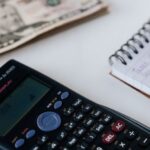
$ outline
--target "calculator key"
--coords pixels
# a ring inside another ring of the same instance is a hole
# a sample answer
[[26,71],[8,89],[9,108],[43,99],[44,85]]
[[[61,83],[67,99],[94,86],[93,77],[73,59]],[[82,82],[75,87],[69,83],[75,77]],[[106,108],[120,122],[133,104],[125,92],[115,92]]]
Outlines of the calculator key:
[[40,150],[40,146],[36,145],[35,145],[31,146],[32,147],[28,150]]
[[127,150],[129,144],[128,143],[124,141],[120,141],[117,145],[117,150]]
[[82,138],[86,141],[84,142],[90,143],[94,141],[97,135],[95,133],[91,132],[89,134],[88,132],[84,138]]
[[114,132],[110,131],[106,132],[103,136],[102,134],[102,140],[103,144],[110,144],[114,142],[116,140],[117,136]]
[[117,132],[117,133],[122,131],[126,128],[124,127],[126,126],[124,121],[120,120],[116,121],[112,126],[112,131]]
[[49,139],[47,135],[43,135],[43,136],[38,137],[37,144],[41,145],[45,144],[48,140]]
[[73,114],[75,110],[73,107],[67,107],[69,108],[65,108],[63,109],[63,113],[65,116],[69,116]]
[[60,150],[69,150],[69,148],[65,147],[60,147]]
[[74,114],[73,117],[76,122],[77,120],[77,122],[82,120],[84,116],[85,115],[81,112],[78,112]]
[[[137,142],[135,143],[131,143],[131,146],[129,146],[129,150],[145,150],[145,147],[144,149],[139,146]],[[148,150],[149,150],[149,149],[148,148]]]
[[132,130],[128,130],[125,136],[126,136],[126,138],[130,140],[134,140],[137,136],[137,135],[136,131]]
[[71,147],[75,145],[77,141],[77,138],[75,137],[70,137],[67,142],[67,147]]
[[61,141],[66,138],[67,134],[67,132],[65,131],[60,131],[62,132],[58,133],[57,138],[57,140]]
[[78,127],[74,132],[74,135],[78,137],[81,137],[86,131],[86,129],[82,127]]
[[84,142],[81,143],[76,146],[76,149],[78,150],[86,150],[88,148],[88,144]]
[[36,133],[36,131],[34,130],[29,130],[26,134],[26,139],[30,139],[34,137]]
[[61,119],[59,115],[60,114],[58,114],[54,112],[45,112],[41,114],[40,114],[37,119],[37,125],[40,130],[45,132],[49,132],[54,130],[60,127],[61,123]]
[[70,94],[68,93],[70,92],[63,92],[61,95],[61,99],[64,100],[68,98]]
[[93,149],[96,150],[106,150],[104,148],[100,146],[97,146]]
[[89,118],[87,118],[83,120],[83,124],[86,128],[90,127],[94,122],[94,118],[93,120],[90,116]]
[[55,101],[54,108],[54,109],[58,109],[62,107],[62,101],[57,101],[56,103]]
[[87,113],[91,111],[93,107],[93,105],[89,104],[85,104],[83,105],[82,106],[82,111],[85,113]]
[[58,146],[58,142],[56,141],[52,142],[47,143],[47,150],[56,150]]
[[15,143],[15,148],[17,149],[21,147],[25,144],[25,140],[23,139],[18,139]]
[[139,145],[142,147],[146,147],[150,146],[150,138],[146,137],[142,137],[139,142]]
[[99,133],[103,131],[105,126],[104,125],[100,123],[96,123],[92,128],[92,131],[96,133]]
[[102,111],[97,109],[95,109],[91,112],[91,116],[94,118],[99,118],[102,113]]
[[72,121],[69,122],[64,124],[65,130],[70,131],[76,127],[76,123]]
[[112,118],[113,117],[107,114],[105,114],[102,119],[102,122],[105,124],[107,124],[111,122]]
[[78,99],[74,101],[72,105],[73,107],[77,108],[81,106],[82,102],[82,100],[80,99]]

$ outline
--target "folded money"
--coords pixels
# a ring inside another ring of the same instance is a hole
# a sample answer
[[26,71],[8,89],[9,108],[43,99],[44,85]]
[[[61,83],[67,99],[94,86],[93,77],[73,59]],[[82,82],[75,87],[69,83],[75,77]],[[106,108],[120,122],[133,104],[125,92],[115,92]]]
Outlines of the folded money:
[[68,23],[76,21],[93,14],[106,8],[107,8],[107,5],[101,0],[0,0],[0,53],[3,53],[13,49],[21,45],[42,34],[59,27]]

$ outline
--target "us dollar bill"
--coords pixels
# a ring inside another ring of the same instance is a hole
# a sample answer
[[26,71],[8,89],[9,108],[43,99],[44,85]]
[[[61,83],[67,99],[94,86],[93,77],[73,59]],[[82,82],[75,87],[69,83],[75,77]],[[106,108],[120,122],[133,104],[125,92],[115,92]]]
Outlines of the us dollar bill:
[[42,34],[59,27],[69,23],[83,18],[102,10],[107,7],[106,3],[105,3],[101,0],[0,0],[0,53],[3,53],[13,49],[21,45]]

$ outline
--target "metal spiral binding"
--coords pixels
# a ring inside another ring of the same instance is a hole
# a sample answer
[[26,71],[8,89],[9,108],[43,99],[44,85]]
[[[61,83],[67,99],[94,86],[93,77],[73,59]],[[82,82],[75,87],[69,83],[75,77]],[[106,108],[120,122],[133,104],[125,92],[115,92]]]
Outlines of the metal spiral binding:
[[[129,50],[133,51],[134,54],[139,54],[139,50],[140,49],[138,48],[143,49],[144,48],[146,43],[150,43],[150,21],[145,24],[144,25],[139,31],[137,34],[136,34],[130,39],[118,50],[112,55],[109,57],[109,61],[110,65],[113,65],[113,58],[114,58],[120,61],[123,65],[127,65],[127,61],[125,57],[124,56],[128,57],[126,58],[132,60],[133,58],[133,57]],[[138,45],[139,48],[135,47],[137,46],[135,46],[132,44],[130,43],[133,42],[133,43]],[[127,49],[126,51],[124,48],[125,46]],[[149,37],[146,35],[149,34]],[[145,41],[140,40],[142,39]],[[137,38],[138,37],[140,38]]]

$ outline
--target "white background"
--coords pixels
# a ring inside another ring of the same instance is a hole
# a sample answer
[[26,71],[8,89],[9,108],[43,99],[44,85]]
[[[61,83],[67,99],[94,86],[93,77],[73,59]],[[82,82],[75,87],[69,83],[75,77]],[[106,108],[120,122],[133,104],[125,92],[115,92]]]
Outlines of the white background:
[[150,0],[107,0],[110,6],[109,13],[101,17],[98,17],[87,22],[78,25],[60,32],[47,36],[41,40],[34,42],[16,50],[5,54],[0,56],[0,66],[10,59],[15,59],[20,61],[34,68],[67,86],[86,97],[98,103],[109,107],[119,111],[137,120],[150,127],[150,99],[141,94],[119,81],[109,75],[110,67],[108,63],[108,57],[130,38],[133,34],[137,32],[140,27],[150,18]]

